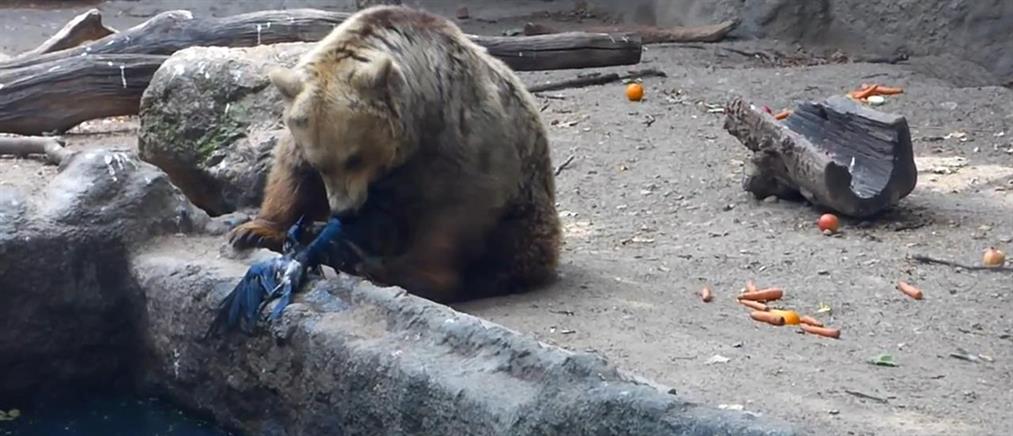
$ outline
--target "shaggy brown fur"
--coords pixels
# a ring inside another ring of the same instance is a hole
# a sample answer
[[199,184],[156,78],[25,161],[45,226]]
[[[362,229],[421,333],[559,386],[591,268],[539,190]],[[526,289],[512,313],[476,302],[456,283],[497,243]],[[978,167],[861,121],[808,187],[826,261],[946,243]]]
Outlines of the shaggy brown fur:
[[347,239],[368,255],[360,264],[335,266],[440,302],[523,290],[550,280],[555,275],[562,235],[554,200],[554,179],[545,129],[530,95],[509,67],[469,40],[452,22],[433,14],[401,7],[378,6],[354,14],[309,52],[294,69],[273,71],[272,80],[286,100],[286,121],[293,139],[279,144],[259,217],[233,231],[232,240],[237,247],[264,246],[279,249],[285,231],[301,214],[316,219],[326,218],[327,211],[344,219]]

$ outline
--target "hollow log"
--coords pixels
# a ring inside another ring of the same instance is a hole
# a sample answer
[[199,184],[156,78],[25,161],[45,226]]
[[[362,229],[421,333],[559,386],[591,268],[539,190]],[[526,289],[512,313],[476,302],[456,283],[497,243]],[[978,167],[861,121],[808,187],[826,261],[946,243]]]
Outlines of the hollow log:
[[61,133],[85,121],[113,116],[132,115],[138,112],[140,98],[155,72],[168,56],[156,55],[115,54],[70,57],[60,61],[30,66],[8,71],[0,71],[0,132],[33,135],[49,133]]
[[859,218],[871,217],[893,206],[913,191],[917,182],[917,173],[907,121],[903,116],[876,111],[843,96],[833,96],[823,101],[801,103],[788,118],[780,122],[771,115],[751,107],[741,99],[734,99],[727,107],[724,128],[753,153],[746,165],[742,188],[760,198],[772,195],[784,198],[800,195],[812,203],[848,216]]
[[103,24],[101,12],[96,9],[91,9],[68,22],[61,30],[34,49],[23,53],[16,57],[25,59],[32,58],[42,54],[58,51],[77,46],[86,42],[97,40],[117,32]]
[[[164,12],[139,25],[81,46],[28,58],[21,57],[0,62],[0,132],[30,135],[65,131],[84,121],[111,116],[136,114],[140,96],[160,63],[175,51],[194,46],[217,46],[242,47],[285,42],[313,42],[325,36],[350,14],[309,9],[264,11],[221,18],[195,18],[187,11]],[[469,36],[517,71],[581,68],[636,64],[641,60],[640,38],[635,35],[565,33],[530,37],[501,37]]]

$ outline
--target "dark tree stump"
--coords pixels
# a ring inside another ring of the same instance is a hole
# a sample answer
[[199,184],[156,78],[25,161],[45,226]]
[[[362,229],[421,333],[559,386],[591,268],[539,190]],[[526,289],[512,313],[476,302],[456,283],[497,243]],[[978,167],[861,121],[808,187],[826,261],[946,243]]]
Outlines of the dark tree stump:
[[912,192],[916,185],[917,175],[908,124],[903,116],[883,113],[863,106],[844,96],[835,96],[820,102],[801,103],[790,117],[782,122],[738,99],[733,100],[726,109],[725,129],[754,153],[746,164],[742,188],[760,198],[772,195],[784,198],[800,195],[812,203],[828,208],[845,215],[860,218],[869,217],[887,209]]

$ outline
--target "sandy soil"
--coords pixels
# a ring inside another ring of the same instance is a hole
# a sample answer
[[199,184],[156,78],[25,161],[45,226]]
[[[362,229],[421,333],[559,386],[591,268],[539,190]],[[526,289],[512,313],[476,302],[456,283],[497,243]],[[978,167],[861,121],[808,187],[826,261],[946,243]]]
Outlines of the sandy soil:
[[[1013,319],[1010,315],[1012,274],[913,264],[905,256],[921,254],[976,264],[988,245],[1013,251],[1013,92],[1004,88],[959,88],[909,65],[857,64],[771,68],[720,47],[745,47],[746,43],[726,43],[698,48],[649,46],[643,67],[662,68],[670,77],[647,80],[645,102],[627,102],[621,84],[549,93],[541,98],[557,164],[574,157],[558,177],[559,206],[567,231],[561,282],[531,294],[468,303],[457,307],[568,349],[598,351],[620,366],[674,387],[684,398],[786,419],[815,434],[1001,435],[1013,433],[1013,417],[1005,406],[1013,402]],[[919,186],[896,210],[870,222],[842,221],[842,234],[827,238],[814,227],[820,211],[802,203],[754,200],[739,187],[745,148],[721,129],[723,115],[706,110],[736,94],[777,109],[796,101],[843,93],[869,80],[906,88],[882,109],[908,116],[919,162]],[[841,340],[823,339],[754,323],[732,298],[748,280],[786,290],[784,305],[813,315],[822,303],[833,312],[816,316],[843,331]],[[37,184],[52,172],[34,161],[0,163],[2,184]],[[77,137],[75,144],[132,146],[132,137],[122,134]],[[69,14],[59,11],[33,11],[32,22],[58,27]],[[924,289],[925,300],[910,300],[893,288],[900,278]],[[529,83],[575,76],[572,72],[524,73]],[[899,367],[874,366],[867,361],[880,353],[892,354]],[[522,21],[504,19],[470,31],[498,31]],[[706,284],[716,291],[715,301],[704,305],[695,293]],[[0,10],[0,26],[21,26],[16,13]],[[41,34],[25,40],[11,52],[27,49],[45,37]],[[913,65],[943,66],[916,59]],[[970,362],[952,354],[976,356]]]

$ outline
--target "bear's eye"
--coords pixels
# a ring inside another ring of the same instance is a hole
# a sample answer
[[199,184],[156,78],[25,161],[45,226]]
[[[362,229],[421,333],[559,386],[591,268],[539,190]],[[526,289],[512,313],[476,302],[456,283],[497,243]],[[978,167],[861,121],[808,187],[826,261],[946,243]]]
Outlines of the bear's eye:
[[348,158],[345,162],[345,166],[346,170],[354,170],[358,168],[362,165],[364,161],[361,154],[354,154]]

